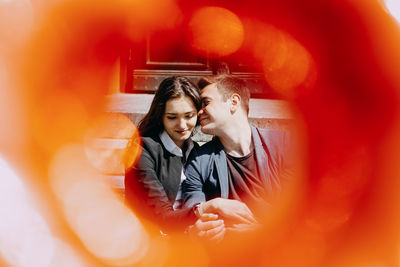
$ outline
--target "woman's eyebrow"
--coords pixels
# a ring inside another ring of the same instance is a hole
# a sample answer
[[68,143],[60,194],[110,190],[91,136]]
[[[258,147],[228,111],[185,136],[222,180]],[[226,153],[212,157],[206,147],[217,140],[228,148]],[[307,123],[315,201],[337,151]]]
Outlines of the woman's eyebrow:
[[[176,115],[180,113],[166,112],[164,113],[167,115]],[[190,111],[182,113],[185,114],[196,113],[196,111],[194,110],[192,110]]]

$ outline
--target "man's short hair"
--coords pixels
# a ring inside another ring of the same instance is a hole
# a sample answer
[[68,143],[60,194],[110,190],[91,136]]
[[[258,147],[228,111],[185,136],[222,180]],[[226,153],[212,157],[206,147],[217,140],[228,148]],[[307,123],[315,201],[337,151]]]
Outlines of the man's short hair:
[[207,77],[201,78],[198,83],[198,86],[201,90],[207,86],[212,84],[216,84],[217,89],[218,89],[222,96],[225,102],[234,92],[240,95],[242,108],[249,114],[249,109],[250,91],[245,82],[238,78],[234,77],[230,75],[217,75],[219,76]]

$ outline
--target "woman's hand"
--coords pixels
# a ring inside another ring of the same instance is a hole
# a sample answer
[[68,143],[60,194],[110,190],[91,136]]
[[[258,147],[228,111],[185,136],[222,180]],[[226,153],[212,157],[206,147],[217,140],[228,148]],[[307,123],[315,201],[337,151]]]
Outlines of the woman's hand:
[[211,214],[203,213],[193,225],[189,226],[187,230],[192,239],[198,239],[215,242],[217,243],[223,240],[226,230],[225,225],[223,220],[219,219],[217,214]]

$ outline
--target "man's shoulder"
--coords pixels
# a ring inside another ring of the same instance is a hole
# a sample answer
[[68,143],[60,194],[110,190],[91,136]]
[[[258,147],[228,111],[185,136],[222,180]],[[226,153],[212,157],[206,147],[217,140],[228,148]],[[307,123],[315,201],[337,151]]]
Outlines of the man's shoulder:
[[217,138],[213,138],[213,139],[198,147],[197,150],[197,154],[201,155],[206,154],[211,154],[216,152],[222,149],[222,146]]
[[220,154],[223,149],[218,139],[215,138],[200,146],[196,147],[191,155],[190,160],[201,161],[207,160],[208,161],[212,159],[213,155]]
[[253,127],[255,128],[255,132],[259,135],[259,139],[255,138],[254,140],[260,140],[262,144],[258,144],[261,145],[265,148],[264,145],[268,147],[269,149],[280,151],[285,150],[288,145],[292,142],[291,139],[289,131],[281,129],[268,129]]
[[289,137],[289,133],[287,130],[279,129],[269,129],[254,127],[259,134],[263,139],[268,139],[277,140],[287,138]]
[[260,135],[264,136],[283,136],[287,134],[287,131],[282,129],[271,129],[261,128],[253,126],[260,134]]

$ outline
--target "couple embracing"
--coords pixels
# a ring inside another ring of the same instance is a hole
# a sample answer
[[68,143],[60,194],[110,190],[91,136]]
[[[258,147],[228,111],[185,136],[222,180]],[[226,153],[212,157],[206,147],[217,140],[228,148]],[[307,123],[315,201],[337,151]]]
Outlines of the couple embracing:
[[[289,159],[290,139],[287,131],[264,129],[251,126],[248,119],[250,94],[248,87],[242,80],[228,75],[216,76],[199,80],[198,87],[185,77],[170,77],[162,81],[156,93],[148,113],[139,124],[141,138],[142,152],[135,164],[125,171],[126,200],[138,215],[157,224],[164,233],[185,232],[191,236],[207,240],[222,241],[226,236],[240,232],[254,231],[259,225],[258,221],[276,201],[290,179],[291,163]],[[201,146],[190,139],[197,124],[200,124],[202,133],[214,135],[212,140]]]

